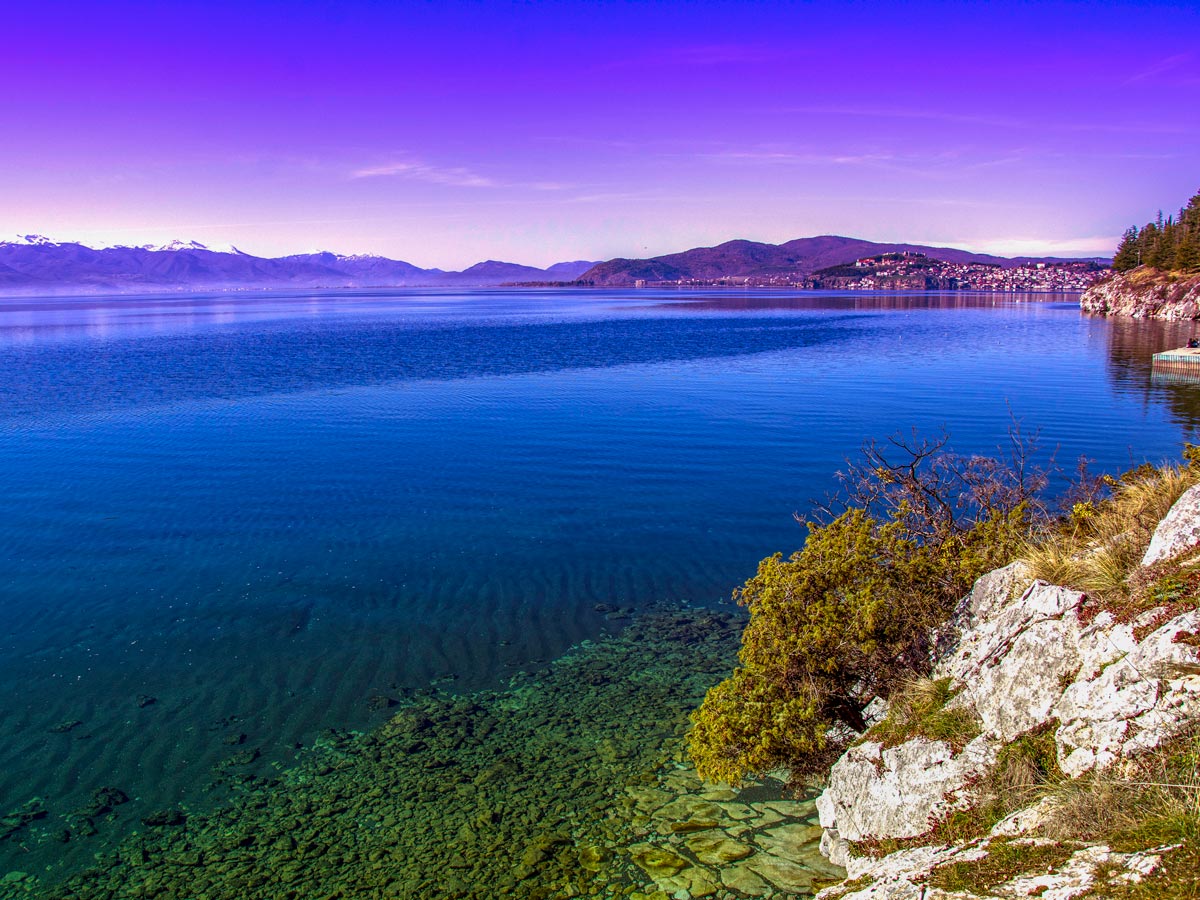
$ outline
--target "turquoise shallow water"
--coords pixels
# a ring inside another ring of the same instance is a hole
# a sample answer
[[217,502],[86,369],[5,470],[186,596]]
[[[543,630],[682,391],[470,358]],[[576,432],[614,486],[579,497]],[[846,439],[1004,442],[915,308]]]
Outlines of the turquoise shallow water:
[[[99,787],[114,785],[150,809],[220,791],[214,772],[235,748],[250,751],[243,771],[269,773],[326,728],[363,728],[385,718],[388,702],[431,685],[466,690],[500,683],[626,621],[622,616],[660,600],[719,604],[768,552],[794,549],[804,537],[792,516],[833,487],[833,474],[864,440],[915,426],[928,434],[945,425],[963,452],[992,452],[1015,415],[1068,467],[1083,452],[1105,471],[1175,456],[1200,422],[1199,388],[1150,382],[1150,353],[1186,341],[1189,326],[1110,322],[1080,316],[1072,298],[914,297],[652,292],[410,292],[2,301],[0,315],[0,644],[0,816],[38,796],[53,816],[78,807]],[[0,842],[0,864],[15,865],[23,853],[18,836]]]

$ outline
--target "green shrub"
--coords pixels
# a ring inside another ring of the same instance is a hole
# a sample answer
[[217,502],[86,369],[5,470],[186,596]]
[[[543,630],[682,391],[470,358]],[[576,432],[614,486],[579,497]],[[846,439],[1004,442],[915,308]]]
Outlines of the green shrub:
[[1011,560],[1041,512],[1036,499],[1045,479],[1025,463],[1026,445],[1015,432],[1013,458],[959,457],[945,450],[945,439],[931,442],[893,438],[889,447],[867,444],[862,462],[849,467],[846,509],[825,524],[808,523],[809,534],[803,548],[786,559],[779,552],[765,559],[735,597],[750,612],[735,673],[710,691],[693,717],[688,749],[699,773],[708,780],[732,782],[785,765],[796,777],[823,770],[844,746],[849,733],[865,730],[861,709],[875,696],[883,696],[929,672],[934,628],[943,623],[978,576]]

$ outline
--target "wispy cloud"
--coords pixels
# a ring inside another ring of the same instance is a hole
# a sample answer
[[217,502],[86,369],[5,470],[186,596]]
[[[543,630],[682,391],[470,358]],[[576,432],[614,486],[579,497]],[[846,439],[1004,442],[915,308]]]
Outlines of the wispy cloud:
[[781,165],[864,165],[891,161],[895,158],[891,154],[883,153],[845,154],[810,153],[764,150],[760,151],[751,150],[747,151],[731,151],[703,154],[702,158],[713,160],[752,164]]
[[969,176],[979,171],[1018,163],[1028,158],[1025,151],[1016,149],[1003,156],[986,156],[979,158],[956,149],[947,149],[935,154],[900,154],[884,149],[861,152],[825,152],[783,149],[775,147],[743,148],[695,154],[696,158],[719,164],[772,167],[838,167],[871,169],[900,173],[916,177],[942,179]]
[[1129,85],[1148,80],[1176,69],[1191,61],[1194,55],[1190,53],[1183,53],[1168,57],[1127,78],[1122,84]]
[[357,179],[387,177],[400,177],[432,183],[459,187],[490,188],[501,186],[496,181],[464,167],[441,167],[414,161],[398,161],[381,165],[357,169],[351,172],[351,177]]
[[380,165],[359,168],[350,172],[350,178],[356,179],[396,177],[455,187],[491,189],[502,188],[514,188],[538,191],[562,191],[574,186],[566,183],[550,181],[509,181],[499,180],[462,166],[439,166],[416,160],[399,160]]
[[1120,239],[1118,235],[1108,235],[1053,239],[1022,237],[1002,237],[969,242],[970,248],[975,251],[1010,256],[1035,255],[1059,255],[1072,256],[1085,254],[1099,256],[1110,256]]
[[660,203],[675,202],[692,202],[702,197],[685,195],[666,195],[650,190],[644,191],[600,191],[592,193],[581,194],[565,198],[564,202],[578,204],[628,202],[632,201]]

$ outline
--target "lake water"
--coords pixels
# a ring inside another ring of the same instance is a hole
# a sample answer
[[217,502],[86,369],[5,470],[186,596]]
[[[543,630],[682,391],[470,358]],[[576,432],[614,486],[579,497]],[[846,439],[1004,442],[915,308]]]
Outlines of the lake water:
[[[498,290],[245,294],[0,301],[0,697],[0,816],[39,797],[50,823],[61,819],[102,787],[116,786],[147,809],[200,801],[233,751],[249,772],[273,773],[327,728],[364,729],[387,719],[390,703],[431,687],[459,692],[496,685],[624,624],[651,603],[720,604],[771,551],[796,549],[805,533],[792,517],[834,487],[833,474],[863,441],[915,427],[930,435],[945,426],[960,452],[993,452],[1016,416],[1067,469],[1084,453],[1103,471],[1175,457],[1200,424],[1200,387],[1152,383],[1150,354],[1186,342],[1191,324],[1114,322],[1081,316],[1074,297]],[[85,842],[51,846],[16,832],[0,842],[0,866],[94,852]]]

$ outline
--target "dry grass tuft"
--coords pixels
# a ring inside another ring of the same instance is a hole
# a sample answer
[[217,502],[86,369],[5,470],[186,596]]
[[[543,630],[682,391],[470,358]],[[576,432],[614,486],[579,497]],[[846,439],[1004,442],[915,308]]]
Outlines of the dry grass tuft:
[[981,801],[973,811],[978,835],[1009,810],[1022,807],[1043,795],[1053,798],[1048,817],[1037,833],[1055,843],[1041,846],[995,838],[988,845],[988,856],[979,861],[946,865],[932,872],[928,885],[945,890],[984,892],[1016,876],[1044,872],[1058,868],[1080,844],[1098,843],[1126,853],[1166,847],[1159,868],[1139,883],[1120,879],[1120,865],[1102,874],[1086,897],[1137,900],[1197,900],[1200,890],[1200,731],[1190,733],[1125,764],[1123,770],[1068,780],[1057,768],[1052,727],[1028,734],[1004,749],[995,770],[979,788]]
[[1195,731],[1128,762],[1122,771],[1087,776],[1062,784],[1053,794],[1057,804],[1041,831],[1048,837],[1102,842],[1120,852],[1135,852],[1155,848],[1174,848],[1163,853],[1160,867],[1140,882],[1099,880],[1086,897],[1132,900],[1196,900],[1200,893],[1200,731]]
[[1113,494],[1106,499],[1078,504],[1060,530],[1027,547],[1023,557],[1033,576],[1048,582],[1068,586],[1087,593],[1106,607],[1125,607],[1132,596],[1129,577],[1137,571],[1155,528],[1178,498],[1198,481],[1198,472],[1190,466],[1167,465],[1160,467],[1142,466],[1116,479],[1107,480]]
[[1200,841],[1200,732],[1194,732],[1128,762],[1119,774],[1109,771],[1064,782],[1054,791],[1055,807],[1049,819],[1041,828],[1045,836],[1058,839],[1104,840],[1116,849],[1130,851],[1158,845]]

